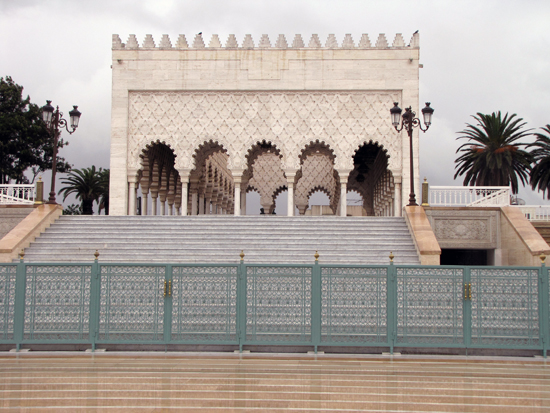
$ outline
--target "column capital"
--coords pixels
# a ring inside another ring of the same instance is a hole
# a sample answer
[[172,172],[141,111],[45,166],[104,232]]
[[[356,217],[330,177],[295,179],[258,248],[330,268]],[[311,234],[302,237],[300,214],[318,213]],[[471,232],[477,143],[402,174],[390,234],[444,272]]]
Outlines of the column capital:
[[236,186],[242,182],[242,178],[244,171],[244,169],[231,169],[231,172],[235,185]]
[[294,180],[295,177],[298,171],[297,169],[284,169],[284,172],[288,182],[288,180]]
[[188,179],[190,174],[191,170],[187,168],[179,168],[175,169],[177,170],[180,176],[180,180],[183,182],[187,182]]
[[136,168],[127,168],[127,176],[128,182],[133,183],[137,183],[138,181],[138,169]]
[[339,179],[341,184],[347,184],[349,175],[351,171],[350,169],[337,169],[338,175],[339,175]]

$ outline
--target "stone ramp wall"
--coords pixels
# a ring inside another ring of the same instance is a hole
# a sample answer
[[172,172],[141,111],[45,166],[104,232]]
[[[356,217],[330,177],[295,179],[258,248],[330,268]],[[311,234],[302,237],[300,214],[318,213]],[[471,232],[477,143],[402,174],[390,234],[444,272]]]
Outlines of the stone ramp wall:
[[21,206],[4,206],[0,208],[0,240],[5,236],[33,211],[34,206]]

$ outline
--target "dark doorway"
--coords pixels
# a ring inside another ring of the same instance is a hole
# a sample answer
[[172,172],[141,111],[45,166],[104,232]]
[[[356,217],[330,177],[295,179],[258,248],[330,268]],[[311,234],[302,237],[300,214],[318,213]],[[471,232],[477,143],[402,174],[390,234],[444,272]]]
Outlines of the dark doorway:
[[482,266],[489,265],[488,260],[488,250],[479,250],[457,249],[442,249],[440,260],[440,265],[453,265],[476,266]]

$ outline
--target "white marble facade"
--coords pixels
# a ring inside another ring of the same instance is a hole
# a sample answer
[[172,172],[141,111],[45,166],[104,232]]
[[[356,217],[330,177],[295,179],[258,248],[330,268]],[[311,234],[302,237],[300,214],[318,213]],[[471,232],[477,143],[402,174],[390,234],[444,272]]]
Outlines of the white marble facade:
[[[149,34],[140,46],[133,34],[124,45],[118,35],[113,35],[110,213],[114,215],[136,214],[136,192],[141,189],[143,214],[245,214],[247,191],[258,191],[265,213],[272,212],[277,194],[289,190],[288,204],[291,214],[297,208],[302,215],[307,208],[308,198],[314,191],[324,191],[329,197],[332,209],[345,216],[347,191],[357,191],[363,198],[363,208],[370,215],[400,215],[403,200],[409,192],[409,147],[407,134],[395,132],[391,124],[389,110],[395,101],[418,112],[419,66],[419,36],[415,32],[408,45],[398,33],[390,46],[382,33],[373,45],[366,34],[356,44],[351,35],[346,35],[341,43],[331,34],[323,46],[317,34],[306,44],[299,34],[289,43],[282,34],[273,42],[264,34],[257,43],[248,34],[240,44],[234,35],[229,36],[224,46],[215,34],[207,47],[201,35],[196,35],[191,46],[181,34],[174,45],[166,34],[157,45]],[[415,174],[418,178],[418,136],[414,134]]]

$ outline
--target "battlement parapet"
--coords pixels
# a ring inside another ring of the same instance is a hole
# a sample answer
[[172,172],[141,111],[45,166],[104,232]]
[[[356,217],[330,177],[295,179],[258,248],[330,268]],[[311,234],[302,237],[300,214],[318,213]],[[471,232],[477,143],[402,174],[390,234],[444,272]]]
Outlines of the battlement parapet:
[[367,34],[363,34],[358,42],[354,42],[351,34],[346,34],[340,44],[334,34],[329,34],[324,46],[317,34],[313,34],[307,45],[300,34],[296,34],[290,44],[284,35],[280,34],[275,42],[271,42],[267,34],[263,34],[255,44],[251,34],[246,34],[240,45],[234,34],[230,34],[224,45],[217,34],[213,34],[207,47],[201,32],[195,35],[190,47],[185,35],[180,34],[174,46],[168,34],[163,34],[157,46],[151,34],[147,34],[143,42],[139,44],[135,35],[130,34],[126,43],[122,42],[118,34],[112,34],[112,50],[135,50],[139,49],[148,50],[154,49],[165,50],[176,49],[174,50],[227,49],[303,49],[389,49],[419,48],[419,34],[417,30],[412,36],[407,46],[401,33],[396,34],[390,47],[385,34],[380,33],[373,47]]

